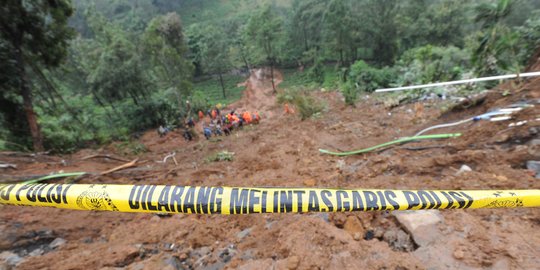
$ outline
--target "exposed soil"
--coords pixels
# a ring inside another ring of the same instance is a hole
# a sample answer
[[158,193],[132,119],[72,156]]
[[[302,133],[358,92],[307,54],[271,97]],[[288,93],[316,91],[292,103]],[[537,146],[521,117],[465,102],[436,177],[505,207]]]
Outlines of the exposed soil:
[[[463,132],[460,138],[399,145],[383,151],[348,157],[336,157],[319,154],[318,148],[349,150],[359,149],[413,134],[428,126],[463,119],[521,101],[537,101],[540,97],[540,78],[526,80],[517,85],[509,82],[489,91],[483,103],[464,109],[447,109],[451,104],[446,101],[433,101],[420,104],[408,104],[389,109],[372,97],[364,97],[355,108],[345,106],[341,95],[336,92],[318,92],[314,95],[328,104],[328,111],[319,118],[302,121],[295,115],[285,115],[282,106],[276,104],[267,71],[258,70],[247,80],[244,98],[228,108],[259,110],[264,118],[259,125],[246,127],[228,136],[206,141],[202,135],[195,142],[185,142],[179,130],[160,138],[155,131],[148,131],[139,140],[149,151],[136,155],[122,153],[116,143],[102,149],[86,149],[72,155],[23,157],[0,153],[1,161],[17,164],[17,170],[3,169],[2,175],[39,175],[61,170],[100,172],[122,164],[118,161],[97,158],[85,160],[80,158],[97,153],[115,154],[130,161],[138,157],[142,162],[138,167],[103,176],[86,176],[78,183],[262,186],[424,189],[540,189],[540,182],[526,167],[526,161],[539,159],[538,146],[531,143],[540,135],[540,121],[530,121],[540,117],[540,105],[518,112],[511,121],[493,122],[480,121],[445,129],[440,132]],[[491,209],[445,210],[439,211],[442,222],[436,226],[437,242],[420,247],[393,214],[385,212],[353,213],[269,214],[234,216],[187,215],[162,216],[143,214],[74,211],[61,209],[0,206],[0,252],[12,252],[22,258],[16,269],[111,269],[119,267],[134,269],[433,269],[535,269],[540,263],[540,209]],[[205,162],[208,156],[223,150],[235,152],[234,162]],[[170,158],[167,163],[157,163],[172,151],[176,152],[177,167]],[[49,243],[59,238],[67,241],[54,249]],[[509,128],[508,123],[529,120],[525,125]],[[455,174],[464,163],[473,171]],[[276,71],[276,84],[283,79]]]

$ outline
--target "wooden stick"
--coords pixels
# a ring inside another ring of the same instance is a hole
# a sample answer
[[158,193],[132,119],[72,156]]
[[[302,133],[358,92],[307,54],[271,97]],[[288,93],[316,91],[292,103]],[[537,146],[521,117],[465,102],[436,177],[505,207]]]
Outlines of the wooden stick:
[[120,161],[124,162],[128,162],[130,161],[122,158],[121,158],[109,155],[110,154],[94,154],[96,155],[92,155],[81,158],[81,160],[85,160],[95,158],[108,158],[108,159]]
[[132,167],[136,166],[136,164],[138,160],[138,158],[132,161],[119,166],[103,172],[100,174],[103,175],[113,172],[118,171],[123,169]]

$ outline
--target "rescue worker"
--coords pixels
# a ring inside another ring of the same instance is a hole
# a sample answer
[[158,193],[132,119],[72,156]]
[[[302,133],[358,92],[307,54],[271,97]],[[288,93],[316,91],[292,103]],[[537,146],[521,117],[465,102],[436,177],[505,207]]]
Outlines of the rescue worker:
[[198,114],[199,120],[202,120],[204,117],[204,113],[201,111],[199,111]]
[[206,124],[204,124],[203,127],[203,132],[206,139],[209,140],[212,134],[212,131],[210,127],[206,126]]
[[188,128],[184,128],[183,136],[186,141],[191,141],[193,138],[191,133],[189,129]]
[[196,125],[195,124],[192,117],[191,116],[187,122],[187,126],[190,128],[192,128]]
[[162,125],[160,125],[157,131],[158,131],[159,138],[160,137],[162,137],[166,135],[167,131],[166,127],[165,129]]
[[253,115],[253,123],[258,124],[259,124],[260,120],[260,116],[258,112],[256,111]]
[[246,124],[250,124],[252,122],[252,118],[251,113],[250,113],[247,111],[245,111],[242,116],[242,117],[244,120]]
[[285,103],[284,108],[285,114],[293,114],[295,113],[294,109],[290,108],[288,103]]

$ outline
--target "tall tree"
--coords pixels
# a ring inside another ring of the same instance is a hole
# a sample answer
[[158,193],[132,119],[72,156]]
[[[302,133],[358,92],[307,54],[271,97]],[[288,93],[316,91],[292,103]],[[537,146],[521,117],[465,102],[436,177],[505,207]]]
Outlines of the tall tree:
[[143,38],[143,48],[144,52],[148,57],[153,75],[157,77],[164,87],[172,89],[177,95],[179,106],[182,106],[180,100],[188,96],[191,92],[191,81],[193,70],[193,65],[187,60],[188,48],[185,41],[184,30],[180,18],[177,13],[170,13],[153,19],[149,24],[145,31]]
[[327,9],[324,15],[324,21],[326,36],[331,51],[337,51],[339,55],[339,62],[341,66],[345,65],[345,53],[349,43],[351,42],[351,22],[349,10],[345,1],[339,0],[333,0],[328,3]]
[[274,67],[279,54],[279,47],[281,44],[283,37],[283,29],[282,27],[283,23],[280,17],[275,12],[270,5],[265,5],[260,11],[256,13],[250,18],[247,29],[247,34],[254,40],[254,44],[259,48],[256,48],[260,55],[263,55],[266,61],[270,66],[271,72],[271,80],[274,93],[278,92],[275,87],[274,76]]
[[10,53],[8,57],[16,65],[17,86],[19,94],[23,100],[23,104],[35,151],[44,151],[43,139],[35,111],[33,107],[33,96],[28,79],[27,73],[28,63],[33,61],[40,62],[45,66],[50,67],[58,66],[65,57],[68,41],[73,35],[72,29],[67,26],[67,21],[73,11],[69,0],[7,0],[0,9],[0,35],[3,44],[8,45]]
[[231,64],[227,40],[223,30],[211,25],[198,29],[202,34],[201,44],[198,46],[201,48],[202,60],[204,66],[207,72],[218,75],[222,90],[223,98],[226,98],[226,91],[223,80],[223,74],[231,68]]
[[[318,51],[322,45],[322,33],[321,26],[326,8],[326,2],[323,0],[295,0],[292,4],[292,13],[289,27],[287,27],[288,31],[288,38],[291,46],[287,46],[291,52],[293,57],[298,59],[302,58],[306,58],[309,50]],[[315,60],[307,57],[309,62],[313,62]]]
[[480,75],[491,75],[496,74],[499,67],[505,70],[516,67],[517,63],[517,55],[508,56],[506,52],[514,50],[517,43],[517,33],[513,32],[503,21],[511,12],[513,5],[513,0],[499,0],[495,3],[483,3],[475,7],[476,15],[475,21],[480,23],[483,34],[480,38],[479,44],[474,53],[472,59]]
[[397,38],[397,30],[396,17],[398,9],[398,1],[390,0],[368,0],[363,8],[365,20],[364,26],[372,42],[371,46],[372,46],[374,58],[380,65],[392,65],[396,57],[398,47]]

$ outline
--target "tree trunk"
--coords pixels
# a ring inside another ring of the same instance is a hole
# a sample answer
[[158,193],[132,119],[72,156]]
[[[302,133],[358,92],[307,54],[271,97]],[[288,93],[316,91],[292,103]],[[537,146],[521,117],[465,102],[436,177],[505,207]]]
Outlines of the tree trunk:
[[274,74],[274,61],[275,60],[271,59],[271,81],[274,95],[275,94],[277,93],[276,87],[275,89]]
[[244,50],[241,50],[240,55],[242,59],[242,61],[243,61],[248,72],[249,73],[251,69],[251,66],[250,66],[248,61],[246,57],[242,51]]
[[25,70],[23,57],[21,48],[17,45],[15,54],[19,73],[20,85],[20,93],[23,99],[23,105],[30,130],[32,138],[34,151],[39,152],[44,152],[43,139],[38,122],[37,121],[37,117],[32,104],[32,94],[27,84],[27,80]]
[[226,92],[222,76],[222,74],[220,71],[219,76],[220,82],[222,90],[224,100],[225,98],[226,100]]
[[340,48],[339,50],[340,60],[340,66],[344,66],[343,50],[343,49]]
[[304,23],[303,28],[303,37],[304,41],[305,51],[308,51],[309,49],[307,37],[305,25]]

